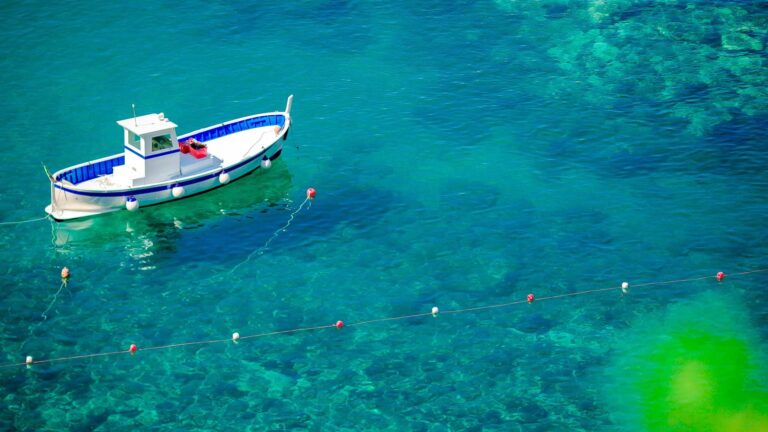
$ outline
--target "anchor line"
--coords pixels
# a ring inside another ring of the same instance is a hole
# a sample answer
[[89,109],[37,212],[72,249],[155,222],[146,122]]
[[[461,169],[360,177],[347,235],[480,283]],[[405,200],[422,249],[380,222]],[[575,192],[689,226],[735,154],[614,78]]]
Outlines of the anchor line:
[[302,209],[309,200],[310,205],[308,209],[311,207],[311,202],[309,198],[305,198],[298,208],[291,213],[287,223],[273,233],[270,238],[266,241],[264,245],[251,252],[246,258],[245,260],[235,265],[227,274],[232,274],[241,266],[245,264],[250,261],[255,254],[261,254],[268,249],[269,245],[277,238],[280,232],[284,232],[289,228],[295,217]]
[[31,219],[19,221],[0,222],[0,225],[15,225],[27,223],[32,222],[41,221],[45,219],[48,219],[50,217],[47,215],[40,218]]
[[58,290],[54,295],[53,299],[45,310],[41,315],[41,317],[45,320],[47,320],[47,314],[52,307],[55,303],[59,295],[63,289],[67,286],[67,282],[66,279],[62,279],[62,282]]
[[[41,364],[80,359],[109,356],[121,354],[131,353],[131,349],[107,352],[77,355],[40,360],[35,360],[29,363],[23,362],[4,364],[0,365],[0,369],[15,367],[26,365]],[[238,340],[252,339],[277,335],[321,330],[339,327],[337,323],[324,325],[273,331],[241,336]],[[145,351],[153,351],[186,346],[210,344],[234,341],[232,339],[211,339],[137,348],[134,352]],[[349,323],[346,327],[360,326],[384,322],[426,317],[431,316],[436,316],[436,313],[419,313],[373,319]],[[472,312],[529,303],[526,299],[511,302],[440,311],[440,315]],[[622,289],[615,287],[599,288],[537,298],[535,302],[561,299]],[[717,279],[717,276],[701,276],[690,278],[642,283],[632,285],[632,288],[674,284],[697,281],[708,279]],[[768,271],[768,267],[753,270],[728,274],[729,278]]]

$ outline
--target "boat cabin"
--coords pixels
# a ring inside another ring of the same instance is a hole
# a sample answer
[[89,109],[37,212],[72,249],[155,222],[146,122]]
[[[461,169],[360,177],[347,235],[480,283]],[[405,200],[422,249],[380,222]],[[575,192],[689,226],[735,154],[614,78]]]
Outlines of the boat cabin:
[[128,186],[138,186],[168,180],[180,176],[180,155],[176,132],[177,125],[165,118],[164,113],[140,116],[116,122],[124,129],[124,147],[125,161],[124,165],[114,167],[114,177]]

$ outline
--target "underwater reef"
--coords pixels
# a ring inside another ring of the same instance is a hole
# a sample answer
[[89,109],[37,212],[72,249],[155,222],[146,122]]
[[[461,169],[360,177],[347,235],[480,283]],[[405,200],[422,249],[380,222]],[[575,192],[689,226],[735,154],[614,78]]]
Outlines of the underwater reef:
[[763,2],[723,2],[694,3],[673,0],[653,2],[632,0],[622,1],[597,0],[583,1],[549,0],[541,1],[497,1],[502,10],[511,15],[521,15],[527,19],[521,20],[523,33],[543,34],[542,28],[549,28],[550,39],[536,41],[557,65],[561,73],[551,77],[546,93],[573,93],[595,104],[616,103],[616,98],[637,98],[659,107],[673,117],[686,122],[688,131],[697,136],[706,135],[721,123],[759,118],[768,114],[768,74],[766,70],[766,45],[768,34],[768,6]]

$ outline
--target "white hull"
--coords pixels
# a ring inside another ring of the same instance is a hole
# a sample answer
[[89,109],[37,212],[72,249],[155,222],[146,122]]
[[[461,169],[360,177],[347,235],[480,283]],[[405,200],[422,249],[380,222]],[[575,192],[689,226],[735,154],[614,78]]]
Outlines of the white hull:
[[[210,136],[211,131],[218,136],[207,141],[209,154],[205,159],[196,160],[191,154],[181,154],[180,176],[137,186],[121,186],[121,178],[116,168],[121,168],[120,154],[67,168],[54,174],[55,183],[51,185],[51,204],[44,210],[56,220],[68,220],[124,210],[133,206],[128,202],[135,200],[138,208],[159,204],[206,192],[236,180],[262,167],[262,162],[270,161],[280,156],[282,145],[290,126],[290,117],[287,111],[255,115],[199,130],[179,137],[178,141],[193,136]],[[264,118],[279,119],[280,125],[269,124],[258,127],[251,126],[245,131],[231,125],[244,125],[254,119],[259,120]],[[92,174],[100,169],[109,173],[103,174]],[[68,178],[78,182],[73,184]],[[177,196],[173,192],[175,187]]]

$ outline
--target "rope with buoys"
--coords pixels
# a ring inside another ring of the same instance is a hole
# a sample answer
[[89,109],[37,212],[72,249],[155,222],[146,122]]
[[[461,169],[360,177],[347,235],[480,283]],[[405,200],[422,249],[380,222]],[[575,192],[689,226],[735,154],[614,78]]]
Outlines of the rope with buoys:
[[[139,351],[149,351],[196,345],[230,342],[237,343],[242,340],[278,335],[334,328],[352,327],[384,322],[432,316],[455,314],[507,307],[514,305],[552,300],[610,291],[619,289],[623,295],[627,295],[629,291],[629,283],[623,282],[618,289],[616,286],[586,290],[537,298],[532,293],[527,295],[526,299],[503,303],[442,311],[436,306],[429,312],[373,319],[354,322],[347,324],[340,320],[333,324],[273,331],[243,336],[236,332],[231,338],[194,341],[139,348],[134,343],[126,350],[61,357],[41,360],[34,360],[32,356],[27,356],[26,362],[13,363],[0,365],[0,369],[15,367],[26,365],[30,367],[34,364],[41,364],[130,353],[134,354]],[[649,282],[633,285],[633,288],[689,282],[715,278],[720,283],[727,277],[722,271],[714,275],[664,281]],[[739,276],[768,271],[768,267],[754,270],[732,273],[729,277]]]

